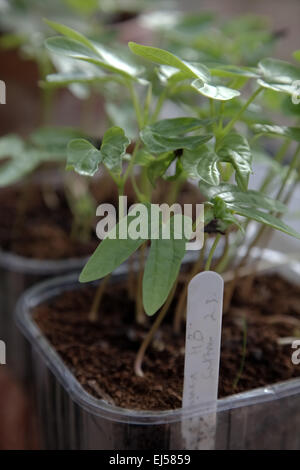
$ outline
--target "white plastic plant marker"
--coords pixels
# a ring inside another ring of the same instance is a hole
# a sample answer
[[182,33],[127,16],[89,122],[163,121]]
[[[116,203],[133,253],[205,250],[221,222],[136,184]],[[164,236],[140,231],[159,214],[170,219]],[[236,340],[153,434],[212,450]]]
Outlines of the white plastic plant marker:
[[202,407],[209,412],[201,416],[193,417],[182,423],[182,434],[185,441],[186,449],[213,449],[215,445],[216,421],[216,412],[218,392],[221,334],[223,299],[224,281],[220,275],[211,271],[206,271],[195,276],[191,281],[188,288],[186,334],[184,383],[183,396],[183,408]]

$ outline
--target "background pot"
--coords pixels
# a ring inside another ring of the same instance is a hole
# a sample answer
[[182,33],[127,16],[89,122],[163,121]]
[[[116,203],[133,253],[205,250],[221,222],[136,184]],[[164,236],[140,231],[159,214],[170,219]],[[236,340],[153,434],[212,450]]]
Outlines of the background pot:
[[7,253],[0,250],[0,300],[1,304],[0,317],[0,338],[6,343],[7,361],[8,367],[12,369],[19,379],[27,379],[30,375],[29,353],[28,347],[22,336],[19,332],[14,323],[13,314],[17,300],[26,289],[40,281],[67,273],[76,270],[80,270],[86,262],[87,258],[72,259],[52,261],[53,260],[36,260],[22,257],[11,253]]
[[[158,449],[162,450],[203,448],[206,437],[207,414],[212,411],[202,408],[156,412],[151,412],[128,410],[116,407],[94,398],[83,389],[35,324],[30,316],[32,308],[64,291],[79,288],[76,275],[70,275],[43,283],[30,289],[19,301],[16,312],[17,321],[23,333],[30,340],[34,370],[34,382],[39,410],[40,428],[43,432],[43,443],[46,449],[116,449],[120,450],[143,449]],[[215,442],[215,449],[300,449],[299,417],[300,395],[300,379],[294,379],[279,384],[254,390],[218,400]],[[280,274],[293,282],[300,282],[300,263],[273,268]],[[188,426],[192,417],[198,420],[196,436],[192,447],[187,445],[182,433],[182,428]],[[121,268],[115,276],[116,283],[124,274],[125,268]],[[272,252],[268,251],[264,257],[268,260],[272,259]]]

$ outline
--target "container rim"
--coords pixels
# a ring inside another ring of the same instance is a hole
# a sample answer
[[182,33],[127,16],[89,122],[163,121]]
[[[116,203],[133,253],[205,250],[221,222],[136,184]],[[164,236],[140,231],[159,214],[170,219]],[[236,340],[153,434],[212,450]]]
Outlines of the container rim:
[[65,272],[78,270],[82,268],[89,258],[89,256],[78,258],[61,259],[55,260],[27,258],[23,256],[15,254],[11,252],[7,252],[0,249],[0,267],[12,271],[20,273],[42,275],[46,275],[61,274]]
[[[32,319],[31,310],[39,304],[56,296],[65,291],[73,290],[75,286],[81,288],[85,287],[78,280],[78,273],[72,273],[42,282],[32,287],[21,296],[17,304],[15,314],[16,323],[33,347],[43,359],[62,386],[71,397],[73,401],[90,413],[113,421],[147,425],[152,424],[162,424],[176,422],[196,416],[201,416],[216,412],[222,412],[232,409],[264,403],[300,393],[300,377],[272,385],[255,389],[217,400],[217,409],[210,404],[188,408],[162,411],[150,411],[126,409],[109,404],[103,400],[95,398],[84,389],[39,329]],[[300,281],[300,262],[291,263],[265,270],[279,272],[293,282]],[[273,259],[286,259],[274,250],[264,250],[261,254],[261,258],[267,261]],[[128,271],[126,265],[122,265],[115,271],[114,278],[115,282],[124,277]]]

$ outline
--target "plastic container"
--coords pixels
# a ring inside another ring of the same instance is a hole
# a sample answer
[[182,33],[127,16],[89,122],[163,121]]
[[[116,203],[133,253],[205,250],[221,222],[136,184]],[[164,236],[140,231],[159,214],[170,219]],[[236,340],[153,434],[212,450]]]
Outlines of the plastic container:
[[13,313],[18,299],[26,289],[40,281],[81,269],[86,262],[87,258],[52,261],[46,260],[37,260],[25,258],[11,253],[7,253],[0,250],[0,302],[1,306],[0,313],[0,339],[6,343],[7,363],[20,379],[26,379],[30,374],[30,367],[28,361],[28,348],[24,339],[16,327],[13,317]]
[[[9,252],[5,252],[0,249],[0,340],[4,341],[6,345],[7,366],[13,371],[17,378],[27,381],[30,379],[31,369],[29,358],[29,349],[27,344],[15,325],[13,314],[17,301],[23,292],[30,287],[38,282],[72,272],[76,270],[81,270],[89,257],[73,258],[57,260],[39,260],[25,257]],[[56,188],[60,188],[64,182],[63,173],[55,169],[40,170],[31,176],[32,184],[39,185],[45,182]],[[23,185],[20,182],[17,187]]]
[[[31,317],[32,308],[64,291],[79,288],[76,275],[70,275],[42,283],[32,288],[23,295],[18,304],[16,311],[16,319],[20,328],[31,344],[32,359],[34,367],[34,383],[37,394],[37,401],[43,445],[47,449],[146,450],[188,450],[208,448],[225,449],[300,449],[300,379],[294,379],[278,384],[227,397],[218,401],[216,413],[206,407],[158,412],[128,410],[113,406],[88,394],[81,386],[56,352],[43,336]],[[273,268],[293,282],[300,282],[300,263]],[[193,438],[187,443],[185,433],[191,423],[193,427]],[[116,283],[123,276],[125,268],[121,268],[114,278]],[[272,252],[268,251],[266,258],[272,257]]]

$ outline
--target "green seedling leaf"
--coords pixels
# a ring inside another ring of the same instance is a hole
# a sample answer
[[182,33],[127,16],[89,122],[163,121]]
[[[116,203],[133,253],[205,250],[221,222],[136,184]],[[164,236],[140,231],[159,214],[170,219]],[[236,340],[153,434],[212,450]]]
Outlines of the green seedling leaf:
[[207,146],[203,145],[192,151],[185,150],[181,160],[184,170],[187,174],[190,177],[198,180],[202,180],[211,185],[218,185],[220,181],[220,174],[217,165],[219,159],[218,155]]
[[0,138],[0,159],[3,158],[10,157],[15,156],[13,157],[18,157],[23,153],[24,149],[24,144],[22,139],[16,135],[14,134],[10,134]]
[[131,141],[125,136],[124,130],[119,127],[113,127],[106,131],[103,137],[100,152],[103,162],[108,169],[114,173],[119,174],[122,168],[122,160]]
[[40,160],[37,156],[34,151],[21,151],[23,152],[15,156],[1,166],[0,173],[0,187],[4,187],[9,185],[14,184],[21,180],[30,173],[40,164]]
[[76,59],[81,60],[97,65],[102,68],[109,71],[120,75],[126,78],[136,79],[141,73],[143,69],[127,62],[126,62],[111,50],[97,43],[93,42],[92,47],[77,40],[72,38],[59,36],[47,39],[45,43],[47,48],[53,53],[62,55]]
[[259,74],[257,69],[253,67],[237,66],[233,65],[213,64],[209,64],[208,67],[211,75],[216,76],[223,78],[241,77],[250,78],[259,78]]
[[54,146],[55,151],[58,150],[64,150],[66,151],[69,141],[73,139],[85,138],[87,137],[84,132],[73,128],[65,127],[54,127],[42,127],[36,130],[30,135],[29,139],[32,144],[38,147],[52,151]]
[[154,47],[144,46],[130,41],[128,45],[133,53],[147,60],[158,64],[167,66],[172,67],[179,70],[185,74],[181,75],[181,79],[194,78],[200,79],[205,82],[209,80],[210,74],[207,68],[202,64],[195,64],[185,61],[181,59],[175,55],[165,50]]
[[212,135],[195,136],[177,137],[164,137],[160,135],[157,135],[150,131],[146,127],[140,134],[142,140],[147,147],[151,153],[158,154],[179,149],[188,149],[192,150],[198,147],[202,144],[208,141],[212,138]]
[[191,150],[206,142],[212,138],[212,135],[192,136],[184,136],[184,134],[194,131],[208,124],[209,120],[202,120],[194,118],[176,118],[174,119],[168,119],[159,121],[153,125],[146,126],[141,132],[140,135],[142,140],[151,153],[157,154],[186,148]]
[[217,153],[222,161],[231,163],[235,170],[235,177],[237,183],[241,189],[246,190],[248,186],[249,178],[252,171],[252,160],[251,151],[247,139],[238,134],[232,133],[226,136],[221,142],[217,149]]
[[183,227],[184,218],[181,214],[177,214],[170,219],[170,239],[163,239],[162,237],[157,240],[152,240],[151,245],[150,252],[148,256],[145,268],[143,280],[143,302],[145,311],[147,315],[151,316],[156,313],[166,300],[177,278],[186,249],[186,243],[187,239],[183,236],[176,240],[176,225]]
[[242,207],[259,208],[276,212],[282,212],[286,211],[287,207],[279,201],[273,199],[258,191],[252,190],[240,191],[236,185],[222,183],[217,187],[210,186],[202,182],[200,182],[199,186],[202,193],[209,201],[218,198],[223,200],[228,205],[234,204]]
[[142,73],[143,69],[134,65],[118,56],[114,51],[94,41],[90,40],[82,34],[64,25],[46,20],[44,21],[55,30],[65,36],[65,38],[61,37],[51,38],[46,41],[46,45],[52,52],[83,60],[96,64],[105,69],[128,77],[135,78]]
[[223,101],[227,101],[232,99],[238,96],[240,96],[240,92],[237,90],[222,86],[215,86],[210,84],[204,83],[200,80],[196,80],[192,82],[192,88],[202,95],[212,99]]
[[293,84],[276,84],[267,82],[261,79],[257,80],[258,85],[269,90],[276,91],[274,92],[282,93],[290,95],[294,95],[295,91],[295,88]]
[[247,208],[241,207],[231,204],[231,207],[237,214],[253,220],[285,233],[295,238],[300,239],[300,234],[276,217],[268,213],[263,212],[257,209],[251,208]]
[[135,160],[135,164],[138,165],[145,167],[151,166],[149,165],[157,160],[156,159],[156,158],[150,154],[150,153],[143,149],[142,149],[138,151]]
[[228,227],[232,225],[232,224],[238,227],[238,229],[244,234],[244,229],[238,220],[233,214],[233,211],[227,207],[227,205],[222,198],[217,196],[213,201],[213,207],[214,219],[217,220],[217,227],[218,231],[225,233]]
[[[91,41],[82,34],[69,27],[59,23],[45,19],[44,18],[44,22],[53,29],[57,32],[69,38],[77,41],[81,43],[85,46],[93,50],[94,48],[92,41]],[[96,53],[96,48],[95,51]]]
[[290,84],[294,81],[300,79],[300,71],[299,67],[297,67],[287,62],[277,59],[267,58],[260,61],[258,65],[263,77],[267,82],[277,84]]
[[173,152],[170,152],[165,154],[161,155],[149,163],[147,170],[148,177],[152,185],[155,186],[155,183],[158,178],[164,175],[167,170],[171,164],[172,162],[176,157]]
[[94,147],[91,143],[86,140],[82,139],[75,139],[70,142],[68,146],[67,155],[67,161],[66,170],[73,170],[82,175],[93,176],[98,170],[103,157],[100,151]]
[[[142,238],[132,239],[128,231],[130,224],[136,217],[129,214],[120,220],[120,221],[112,231],[112,232],[116,234],[116,238],[110,238],[109,234],[99,245],[85,266],[80,276],[79,280],[84,283],[100,279],[111,273],[132,255],[146,240]],[[126,239],[120,238],[119,236],[121,232],[127,234]],[[150,210],[147,208],[148,214]]]
[[83,84],[89,84],[99,82],[104,82],[113,77],[108,78],[108,76],[104,74],[99,71],[99,73],[93,72],[75,71],[77,72],[62,73],[50,74],[46,76],[46,82],[44,82],[40,85],[44,88],[52,88],[68,86],[76,83]]
[[265,125],[257,124],[253,126],[253,128],[254,132],[260,135],[264,135],[280,137],[285,138],[296,141],[296,142],[300,142],[300,128],[298,127],[292,127],[272,125]]
[[258,79],[258,84],[263,87],[274,91],[288,94],[293,95],[295,92],[294,82],[300,80],[300,68],[293,65],[287,62],[281,60],[268,58],[260,61],[259,64],[259,69],[262,75],[262,79]]

